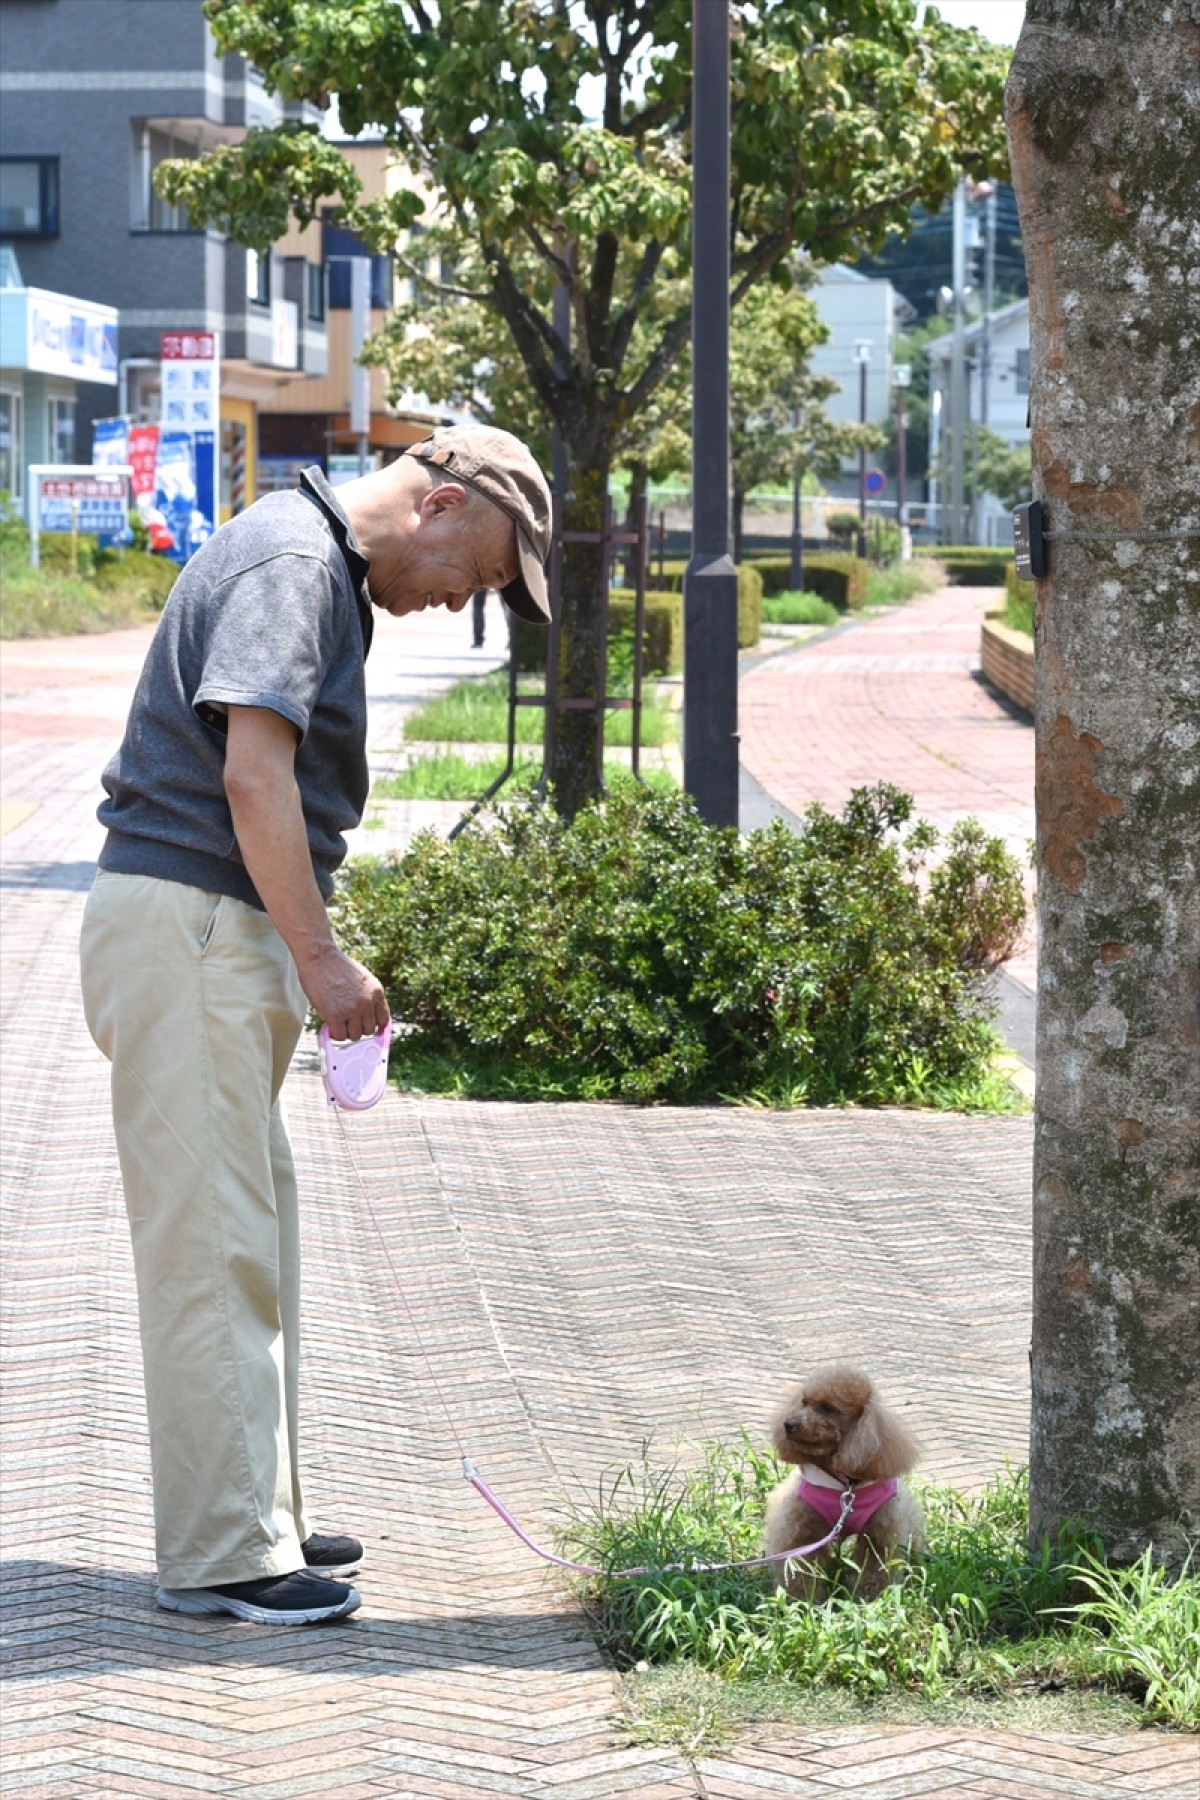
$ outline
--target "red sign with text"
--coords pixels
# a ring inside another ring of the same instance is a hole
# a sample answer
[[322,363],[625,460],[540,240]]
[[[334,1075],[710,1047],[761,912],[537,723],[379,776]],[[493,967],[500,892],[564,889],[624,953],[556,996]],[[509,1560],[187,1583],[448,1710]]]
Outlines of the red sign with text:
[[166,361],[212,361],[215,355],[215,335],[210,332],[181,332],[163,333],[161,340],[161,360]]

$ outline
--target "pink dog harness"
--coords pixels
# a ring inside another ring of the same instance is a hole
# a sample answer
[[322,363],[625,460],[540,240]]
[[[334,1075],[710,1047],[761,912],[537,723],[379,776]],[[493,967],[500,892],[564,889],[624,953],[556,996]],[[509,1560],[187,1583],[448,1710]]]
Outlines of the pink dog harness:
[[876,1512],[898,1492],[898,1481],[892,1478],[856,1486],[852,1483],[843,1483],[821,1471],[810,1471],[817,1479],[812,1479],[807,1464],[801,1471],[798,1492],[800,1498],[831,1526],[837,1522],[841,1511],[842,1497],[848,1486],[854,1490],[854,1503],[843,1525],[843,1535],[854,1535],[862,1531]]

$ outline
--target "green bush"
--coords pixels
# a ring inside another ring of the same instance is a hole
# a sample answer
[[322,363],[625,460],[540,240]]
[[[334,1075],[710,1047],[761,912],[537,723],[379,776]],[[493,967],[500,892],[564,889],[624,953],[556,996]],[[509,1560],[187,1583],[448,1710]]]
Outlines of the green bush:
[[847,546],[855,540],[860,528],[860,518],[858,512],[847,509],[840,511],[832,511],[827,514],[824,521],[826,531],[829,536]]
[[1001,547],[975,546],[936,546],[930,551],[945,568],[948,583],[952,585],[981,586],[999,586],[1004,583],[1006,563],[1011,560],[1010,551]]
[[0,547],[0,638],[18,638],[102,632],[146,622],[159,612],[179,571],[175,564],[130,550],[122,558],[115,552],[97,550],[95,539],[80,539],[80,575],[70,575],[69,540],[55,535],[41,539],[41,567],[35,571],[28,566],[28,536],[22,526],[6,528]]
[[[803,559],[803,577],[806,590],[817,593],[840,612],[860,609],[867,604],[870,564],[856,556],[836,552],[806,553]],[[791,583],[791,557],[764,557],[753,557],[752,565],[762,578],[764,595],[770,596],[789,590]]]
[[1011,561],[1006,565],[1004,577],[1005,599],[1003,622],[1013,629],[1032,637],[1034,629],[1034,612],[1036,585],[1033,581],[1022,580],[1017,573],[1015,562]]
[[839,616],[835,608],[817,594],[810,591],[793,592],[789,591],[762,600],[765,620],[773,624],[831,625],[837,622]]
[[423,834],[400,860],[351,868],[337,899],[341,941],[385,983],[395,1015],[413,1032],[398,1050],[403,1066],[428,1055],[443,1057],[475,1081],[474,1092],[680,1101],[754,1097],[767,1102],[973,1104],[986,1085],[994,1040],[977,973],[1007,955],[1023,920],[1024,900],[1017,861],[972,822],[950,832],[948,876],[930,875],[938,833],[925,824],[909,828],[913,801],[892,787],[857,791],[839,819],[813,806],[801,837],[779,825],[744,836],[705,825],[687,797],[622,793],[565,825],[550,809],[503,809],[450,844]]

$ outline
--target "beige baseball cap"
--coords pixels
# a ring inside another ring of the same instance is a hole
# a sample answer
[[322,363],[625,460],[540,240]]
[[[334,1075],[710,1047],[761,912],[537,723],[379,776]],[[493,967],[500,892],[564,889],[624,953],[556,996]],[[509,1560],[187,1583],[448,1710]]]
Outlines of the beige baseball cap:
[[442,469],[448,478],[469,485],[503,511],[515,524],[521,573],[502,590],[504,601],[519,618],[544,625],[550,621],[551,611],[545,568],[551,550],[552,516],[550,489],[534,457],[521,440],[506,431],[484,426],[468,425],[442,428],[404,452]]

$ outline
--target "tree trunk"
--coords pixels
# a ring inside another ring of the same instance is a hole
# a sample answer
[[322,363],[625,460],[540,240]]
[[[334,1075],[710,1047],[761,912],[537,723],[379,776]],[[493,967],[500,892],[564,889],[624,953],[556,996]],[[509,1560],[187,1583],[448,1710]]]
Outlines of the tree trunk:
[[1130,1560],[1148,1545],[1175,1562],[1200,1521],[1200,1241],[1200,792],[1200,380],[1197,363],[1200,11],[1194,0],[1030,0],[1008,87],[1009,136],[1029,273],[1032,343],[1032,441],[1035,488],[1048,514],[1048,577],[1038,584],[1036,746],[1040,953],[1035,1154],[1031,1468],[1031,1540],[1078,1520],[1099,1532],[1114,1560]]
[[[562,588],[557,681],[559,700],[602,701],[601,672],[607,614],[608,573],[600,543],[564,544],[562,567]],[[550,772],[554,808],[569,821],[602,790],[602,769],[595,709],[567,705],[557,709]],[[564,521],[567,532],[602,532],[610,477],[607,455],[593,460],[577,462],[572,458],[569,470],[570,497]]]

